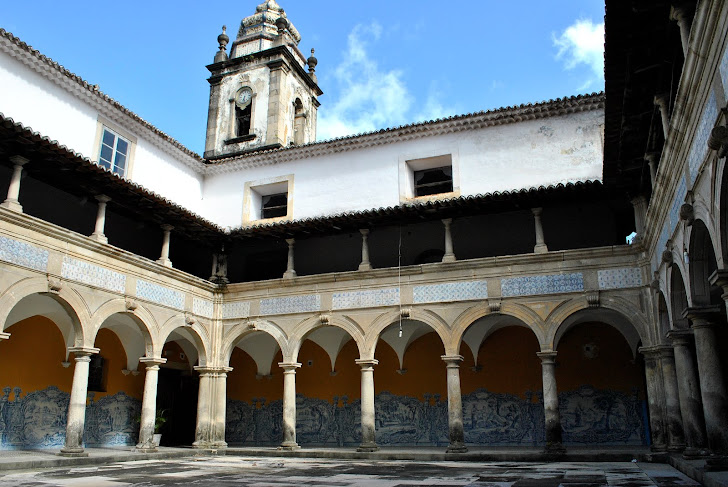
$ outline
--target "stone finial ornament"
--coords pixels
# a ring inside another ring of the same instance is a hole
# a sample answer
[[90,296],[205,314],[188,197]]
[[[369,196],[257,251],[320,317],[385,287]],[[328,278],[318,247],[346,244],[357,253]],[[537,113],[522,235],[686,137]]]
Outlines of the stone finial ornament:
[[222,32],[217,38],[219,45],[219,51],[216,53],[214,61],[217,62],[222,62],[228,60],[228,56],[226,52],[226,48],[229,41],[229,37],[226,33],[226,27],[224,24],[222,27]]
[[728,126],[722,125],[724,126],[718,126],[713,128],[707,142],[710,149],[718,151],[718,157],[721,158],[728,155]]
[[313,47],[311,50],[311,56],[307,59],[307,63],[309,67],[309,74],[312,79],[316,82],[317,82],[317,78],[315,74],[315,69],[318,63],[318,59],[314,56],[315,50]]
[[125,306],[127,310],[132,311],[136,310],[138,306],[137,302],[133,299],[128,297],[125,301]]
[[688,226],[692,225],[695,219],[694,212],[694,208],[692,204],[688,203],[685,203],[680,207],[679,214],[680,219],[686,222]]
[[62,284],[61,280],[51,276],[48,276],[48,288],[49,292],[57,294],[61,291],[63,285]]

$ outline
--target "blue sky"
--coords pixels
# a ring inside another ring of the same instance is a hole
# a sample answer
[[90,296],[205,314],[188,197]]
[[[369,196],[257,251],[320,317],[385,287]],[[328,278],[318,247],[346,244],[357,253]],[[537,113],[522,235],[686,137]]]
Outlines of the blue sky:
[[[319,140],[441,117],[603,90],[602,64],[604,0],[561,0],[508,2],[489,0],[462,0],[458,2],[399,0],[336,1],[332,0],[282,0],[278,1],[303,37],[299,47],[305,54],[314,46],[319,63],[316,72],[324,95],[320,97]],[[253,13],[260,0],[223,2],[178,1],[70,2],[38,0],[31,3],[1,2],[0,26],[91,83],[197,153],[203,152],[209,91],[207,64],[212,62],[223,23],[233,38],[241,19]]]

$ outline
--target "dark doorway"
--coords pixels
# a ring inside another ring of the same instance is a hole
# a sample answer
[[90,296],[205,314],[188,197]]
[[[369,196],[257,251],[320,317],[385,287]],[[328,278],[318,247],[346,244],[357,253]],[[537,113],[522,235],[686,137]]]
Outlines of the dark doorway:
[[195,439],[197,404],[199,379],[186,370],[181,370],[165,368],[160,368],[157,396],[157,411],[165,410],[167,420],[161,429],[162,437],[160,446],[187,446],[192,444]]

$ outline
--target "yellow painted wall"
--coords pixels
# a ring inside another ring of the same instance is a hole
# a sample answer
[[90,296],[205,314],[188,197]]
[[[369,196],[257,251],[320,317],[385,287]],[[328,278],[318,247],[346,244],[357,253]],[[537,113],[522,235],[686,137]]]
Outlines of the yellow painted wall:
[[465,356],[460,368],[461,390],[463,395],[468,394],[478,389],[482,388],[494,393],[506,393],[525,398],[525,391],[537,392],[542,390],[542,384],[540,360],[536,354],[540,351],[538,340],[531,330],[521,326],[510,326],[496,331],[485,340],[478,351],[478,365],[483,367],[478,371],[471,370],[474,366],[472,353],[466,344],[461,344],[460,354]]
[[[325,350],[311,340],[305,340],[300,348],[298,361],[303,365],[298,371],[296,379],[298,392],[308,397],[324,399],[333,402],[333,396],[347,396],[349,402],[360,397],[360,368],[354,361],[360,357],[356,344],[353,339],[345,344],[337,357],[335,365],[336,375],[331,376],[331,361]],[[313,365],[309,366],[309,360],[313,361]]]
[[[606,389],[631,394],[633,388],[638,388],[642,398],[644,389],[644,378],[640,361],[634,359],[628,344],[620,332],[611,326],[603,323],[584,323],[573,328],[564,335],[558,345],[556,375],[557,387],[560,392],[578,389],[582,385],[587,384],[599,389]],[[597,357],[590,358],[586,355],[584,349],[585,344],[598,347]]]
[[271,369],[271,377],[256,378],[257,370],[255,362],[247,353],[236,347],[233,351],[229,364],[233,369],[227,376],[226,389],[228,399],[250,402],[254,398],[265,397],[267,402],[282,399],[283,391],[283,371],[277,364],[283,361],[281,351],[273,358]]
[[144,374],[145,367],[141,366],[137,369],[142,371],[136,376],[132,374],[124,375],[121,371],[127,367],[127,357],[121,342],[116,334],[111,330],[102,328],[98,332],[94,346],[100,349],[100,354],[105,360],[105,369],[106,375],[105,380],[106,392],[94,392],[94,401],[107,395],[112,395],[119,392],[123,392],[130,396],[141,400],[143,396]]

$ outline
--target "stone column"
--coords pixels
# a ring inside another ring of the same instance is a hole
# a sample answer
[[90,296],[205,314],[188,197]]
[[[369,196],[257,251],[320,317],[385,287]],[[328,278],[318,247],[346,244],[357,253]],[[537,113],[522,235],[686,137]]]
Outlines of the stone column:
[[361,262],[358,268],[358,270],[362,271],[367,270],[371,270],[372,268],[369,258],[369,252],[368,241],[369,229],[359,229],[362,236],[362,253]]
[[636,244],[642,242],[645,230],[645,223],[647,208],[647,201],[643,196],[639,196],[632,199],[631,201],[634,210],[635,224],[635,231],[636,235],[633,241]]
[[373,376],[374,366],[378,364],[378,360],[374,359],[357,359],[356,362],[361,368],[361,426],[362,442],[356,450],[360,452],[372,452],[380,450],[375,441],[375,431],[374,378]]
[[459,366],[463,359],[461,355],[448,356],[444,355],[440,357],[447,365],[448,414],[449,436],[450,443],[447,449],[447,453],[466,453],[468,450],[464,443],[464,431]]
[[684,57],[687,57],[689,46],[689,40],[691,25],[688,15],[684,8],[672,6],[670,12],[670,20],[676,21],[680,30],[682,48],[683,48]]
[[108,239],[105,235],[105,216],[107,203],[112,199],[105,195],[98,195],[94,197],[98,202],[97,214],[94,232],[91,234],[90,238],[102,243],[108,243]]
[[195,439],[192,446],[196,448],[205,449],[212,447],[212,419],[211,400],[214,369],[202,366],[195,366],[194,369],[200,373],[199,382]]
[[669,131],[669,108],[668,104],[669,100],[666,94],[661,93],[654,96],[654,105],[658,107],[660,112],[664,138],[667,139]]
[[679,402],[685,438],[686,447],[683,453],[685,457],[697,456],[702,454],[707,446],[703,413],[703,409],[698,377],[690,347],[692,336],[692,330],[671,330],[667,335],[673,346],[679,396]]
[[214,397],[213,418],[212,424],[211,447],[217,449],[226,448],[227,444],[225,440],[226,416],[226,383],[227,373],[233,370],[231,367],[221,367],[215,375],[215,381],[214,388],[215,392]]
[[302,366],[300,363],[279,363],[279,366],[284,369],[283,413],[283,440],[279,449],[292,450],[301,448],[296,441],[296,388],[295,377],[296,369]]
[[295,239],[291,238],[286,240],[288,246],[287,269],[283,276],[284,279],[288,279],[293,278],[297,276],[296,272],[294,268],[294,249]]
[[678,384],[675,362],[674,349],[670,346],[659,346],[660,360],[660,364],[662,372],[664,385],[667,440],[669,451],[683,451],[685,448],[685,437],[683,429],[683,424],[680,406]]
[[90,355],[98,353],[100,349],[94,348],[74,348],[68,349],[75,354],[75,363],[72,386],[67,417],[66,434],[64,447],[60,451],[59,455],[75,457],[82,456],[89,456],[84,451],[83,444],[88,380],[90,360]]
[[644,356],[648,406],[650,419],[650,428],[652,440],[651,450],[657,452],[667,451],[667,436],[665,422],[665,400],[663,380],[662,374],[659,362],[659,347],[640,347],[639,352]]
[[446,219],[442,219],[442,223],[444,224],[445,232],[445,254],[443,255],[442,262],[456,262],[456,257],[454,253],[453,246],[452,235],[451,230],[452,218],[448,218]]
[[659,153],[655,152],[650,152],[645,154],[644,158],[647,162],[649,167],[650,172],[651,184],[654,189],[656,183],[657,173],[656,175],[658,160],[659,162]]
[[21,213],[23,212],[22,206],[19,202],[19,194],[22,175],[22,167],[29,162],[29,160],[19,155],[14,155],[9,158],[14,165],[13,172],[9,186],[6,199],[0,206]]
[[548,350],[537,353],[542,365],[542,375],[545,419],[545,427],[546,453],[564,453],[565,449],[562,443],[562,430],[560,421],[559,404],[555,370],[557,352]]
[[168,359],[152,357],[143,357],[139,360],[146,365],[146,369],[140,426],[139,439],[136,449],[145,453],[156,452],[157,450],[153,440],[156,418],[156,403],[159,366],[165,363]]
[[714,328],[716,319],[720,318],[720,306],[709,306],[698,308],[687,308],[684,314],[690,321],[694,336],[703,408],[708,445],[712,453],[724,455],[728,453],[728,396],[726,390]]
[[722,297],[727,312],[728,310],[728,269],[718,269],[711,274],[708,279],[710,284],[714,286],[720,286],[723,291]]
[[534,208],[531,210],[534,216],[536,243],[534,250],[535,253],[544,253],[548,252],[548,248],[545,243],[543,229],[541,220],[542,208]]
[[172,263],[169,257],[170,237],[171,231],[174,227],[168,224],[164,224],[160,226],[163,231],[163,241],[161,255],[157,262],[162,265],[168,267],[172,267]]

